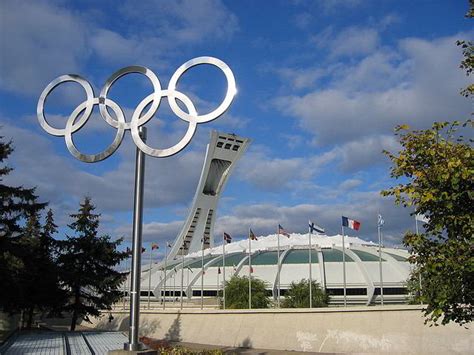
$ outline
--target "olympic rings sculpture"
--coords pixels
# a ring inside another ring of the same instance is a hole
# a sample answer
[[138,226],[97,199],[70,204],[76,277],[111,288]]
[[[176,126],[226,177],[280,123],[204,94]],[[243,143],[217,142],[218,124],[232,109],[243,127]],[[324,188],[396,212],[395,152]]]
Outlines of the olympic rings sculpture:
[[[128,66],[117,71],[107,80],[100,93],[99,97],[95,97],[93,88],[87,80],[78,75],[71,74],[59,76],[48,84],[40,96],[37,107],[37,114],[40,125],[48,133],[55,136],[64,136],[67,148],[73,156],[82,161],[91,163],[103,160],[113,154],[121,144],[125,131],[130,130],[134,142],[138,148],[146,154],[155,157],[166,157],[176,154],[188,145],[195,133],[198,124],[212,121],[219,117],[229,108],[236,94],[236,85],[234,76],[227,64],[217,58],[204,56],[191,59],[179,67],[172,76],[167,89],[162,89],[158,77],[148,68],[141,66]],[[179,79],[188,69],[201,64],[214,65],[223,72],[227,80],[227,91],[225,97],[219,106],[214,111],[199,116],[191,99],[183,93],[176,90]],[[171,147],[163,149],[158,149],[148,146],[140,136],[139,127],[147,123],[155,114],[159,107],[162,97],[167,97],[173,113],[189,124],[186,133],[180,141]],[[64,129],[54,128],[47,122],[44,111],[44,107],[49,94],[58,86],[66,82],[74,82],[82,86],[86,94],[86,100],[77,106],[70,115]],[[125,122],[125,116],[120,106],[107,96],[113,84],[122,77],[132,73],[136,73],[144,75],[151,81],[154,92],[146,97],[138,104],[133,113],[130,122]],[[76,147],[73,141],[72,135],[83,127],[91,116],[95,104],[99,106],[100,116],[111,126],[117,129],[116,135],[112,143],[103,151],[97,154],[83,154]],[[186,107],[187,112],[183,111],[178,105],[177,99]],[[108,107],[114,112],[115,117],[110,114]],[[150,106],[144,114],[143,112],[147,106]]]

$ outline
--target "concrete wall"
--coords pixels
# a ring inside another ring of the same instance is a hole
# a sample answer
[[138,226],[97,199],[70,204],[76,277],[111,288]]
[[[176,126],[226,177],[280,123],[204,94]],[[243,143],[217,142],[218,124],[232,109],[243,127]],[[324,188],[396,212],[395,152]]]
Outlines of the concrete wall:
[[[264,349],[307,351],[364,353],[445,354],[463,354],[474,353],[474,331],[455,325],[432,327],[424,324],[420,306],[386,306],[384,307],[351,307],[346,309],[332,308],[313,310],[304,309],[294,310],[280,310],[224,311],[220,310],[212,311],[188,310],[183,311],[169,310],[162,312],[152,312],[142,311],[140,321],[142,335],[179,341],[235,347],[240,346]],[[107,317],[95,321],[96,328],[128,331],[128,314],[123,312],[115,312],[113,321],[109,322]]]

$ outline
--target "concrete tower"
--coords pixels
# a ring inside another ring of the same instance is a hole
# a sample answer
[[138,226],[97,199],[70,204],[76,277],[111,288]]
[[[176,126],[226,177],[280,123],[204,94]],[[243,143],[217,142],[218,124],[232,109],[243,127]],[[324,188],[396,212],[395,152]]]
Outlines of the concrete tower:
[[198,185],[189,214],[168,255],[168,259],[173,259],[178,255],[187,254],[201,250],[202,246],[202,241],[204,238],[204,249],[214,246],[214,237],[212,233],[214,226],[217,204],[226,183],[236,163],[245,151],[250,143],[250,139],[237,136],[233,134],[225,134],[212,130],[210,142],[207,147],[206,156]]

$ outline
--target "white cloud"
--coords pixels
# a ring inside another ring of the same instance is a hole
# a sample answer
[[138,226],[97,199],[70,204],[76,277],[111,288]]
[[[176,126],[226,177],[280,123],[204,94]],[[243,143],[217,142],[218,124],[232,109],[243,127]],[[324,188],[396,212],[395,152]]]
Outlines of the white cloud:
[[[97,68],[101,63],[110,66],[138,64],[162,68],[179,52],[204,41],[227,40],[238,30],[238,19],[218,0],[208,0],[197,2],[188,0],[176,2],[163,1],[143,2],[131,1],[122,5],[122,15],[126,18],[119,30],[107,27],[107,13],[95,8],[91,12],[86,6],[82,13],[73,10],[67,2],[23,1],[6,0],[0,3],[0,11],[1,15],[0,28],[1,39],[0,88],[7,91],[37,96],[53,78],[66,73],[80,73],[92,59]],[[83,14],[89,14],[102,18],[100,22],[88,21]]]
[[[413,222],[408,210],[395,206],[392,199],[381,198],[378,192],[363,193],[353,194],[349,203],[339,204],[302,204],[291,206],[279,206],[272,204],[239,205],[234,208],[231,215],[218,216],[214,233],[215,237],[221,235],[224,231],[231,234],[235,240],[246,238],[249,226],[258,235],[274,234],[279,223],[291,232],[307,233],[307,220],[311,219],[326,229],[327,234],[332,235],[340,233],[341,229],[341,216],[344,215],[360,221],[362,225],[360,232],[346,230],[349,235],[359,236],[366,240],[377,241],[377,214],[382,213],[386,222],[384,231],[387,244],[400,244],[405,231],[413,228]],[[175,239],[182,225],[183,221],[173,221],[169,223],[150,223],[144,225],[145,242],[158,241],[170,241]],[[117,229],[121,231],[130,230],[129,226]],[[218,244],[219,239],[215,239]]]
[[[123,144],[108,163],[106,172],[100,173],[91,173],[95,170],[91,166],[75,160],[67,151],[63,140],[59,138],[47,139],[46,134],[39,134],[4,122],[2,129],[2,134],[7,139],[13,139],[15,150],[9,160],[15,168],[14,172],[6,179],[6,183],[28,186],[38,186],[37,192],[42,199],[50,201],[54,206],[62,206],[56,210],[63,214],[68,214],[77,208],[77,202],[87,195],[92,197],[99,210],[107,212],[128,211],[132,209],[134,178],[134,157],[135,147],[127,133]],[[166,159],[146,159],[145,208],[153,208],[186,203],[191,200],[197,184],[204,156],[205,147],[201,146],[196,150],[187,149],[177,157]],[[58,140],[60,144],[53,144],[54,140]],[[186,174],[176,173],[186,171]]]
[[[467,36],[460,34],[430,41],[419,39],[406,39],[400,42],[396,56],[379,54],[367,57],[354,66],[345,71],[343,78],[335,76],[327,88],[314,91],[301,96],[296,95],[279,97],[274,102],[275,106],[284,113],[297,118],[301,127],[305,130],[312,133],[319,144],[332,144],[378,134],[391,134],[393,128],[398,124],[407,123],[417,127],[425,127],[437,120],[463,119],[469,115],[470,103],[459,95],[459,89],[468,85],[468,79],[459,68],[461,54],[455,44],[456,38],[462,38]],[[375,73],[371,71],[368,61],[376,62]],[[379,89],[372,91],[366,89],[374,86]],[[388,82],[392,85],[379,84]]]
[[238,178],[251,183],[260,189],[268,191],[273,191],[282,189],[291,185],[298,184],[309,180],[316,175],[321,167],[330,162],[336,157],[333,151],[311,157],[275,158],[268,155],[265,149],[260,146],[254,146],[246,154],[237,167],[236,172]]
[[18,93],[38,95],[46,84],[58,75],[76,71],[82,66],[82,62],[88,55],[86,30],[87,26],[76,16],[66,9],[39,1],[11,1],[7,0],[0,2],[1,19],[0,24],[1,42],[0,85],[2,89]]

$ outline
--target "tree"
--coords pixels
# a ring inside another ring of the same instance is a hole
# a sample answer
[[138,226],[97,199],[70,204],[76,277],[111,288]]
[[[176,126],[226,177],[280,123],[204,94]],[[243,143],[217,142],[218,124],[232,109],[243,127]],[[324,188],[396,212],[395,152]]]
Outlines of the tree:
[[[25,188],[21,186],[9,186],[4,183],[4,178],[14,170],[5,163],[7,159],[13,151],[13,147],[12,142],[7,142],[3,141],[3,137],[0,136],[0,187],[0,283],[1,287],[0,298],[0,308],[8,313],[12,313],[24,310],[25,300],[24,278],[28,273],[28,268],[25,264],[27,251],[24,238],[26,230],[33,228],[33,224],[25,227],[25,223],[33,216],[37,217],[39,213],[47,204],[38,202],[38,197],[36,196],[34,188]],[[31,223],[37,223],[32,220]]]
[[[285,298],[282,304],[283,308],[310,308],[309,295],[309,280],[303,279],[298,282],[292,282],[289,288],[285,294]],[[312,280],[312,307],[326,307],[329,301],[329,297],[316,281]]]
[[385,196],[395,196],[395,202],[406,207],[414,205],[415,213],[420,213],[429,218],[429,223],[425,224],[425,232],[417,234],[408,231],[404,238],[404,244],[411,249],[412,255],[410,261],[417,266],[410,277],[414,280],[422,279],[421,299],[428,305],[425,312],[428,321],[447,323],[451,321],[463,324],[473,321],[474,281],[474,255],[473,251],[474,233],[474,181],[473,177],[474,167],[474,152],[471,139],[467,140],[459,132],[460,128],[472,127],[472,120],[468,121],[462,125],[458,122],[434,123],[431,129],[410,131],[408,126],[400,126],[396,129],[402,149],[396,154],[387,153],[392,162],[391,176],[395,178],[404,178],[404,182],[383,192]]
[[125,277],[120,273],[112,268],[126,257],[127,253],[116,251],[123,239],[114,241],[107,235],[97,236],[100,214],[94,214],[95,207],[92,203],[90,198],[86,197],[80,205],[78,213],[70,215],[74,220],[68,227],[75,232],[75,236],[67,236],[67,240],[60,242],[61,252],[58,258],[58,264],[61,270],[60,277],[64,288],[68,294],[68,303],[61,309],[71,313],[72,317],[70,330],[74,332],[78,318],[82,318],[89,322],[89,316],[101,316],[101,310],[111,310],[112,304],[118,301],[121,296],[119,286]]
[[[249,278],[246,276],[232,276],[231,280],[225,282],[226,302],[226,307],[230,309],[243,309],[248,308],[249,302]],[[252,297],[251,304],[254,309],[262,308],[268,308],[270,304],[269,298],[267,295],[265,282],[259,279],[252,277],[251,287]]]
[[24,247],[24,267],[21,287],[24,291],[24,310],[27,316],[27,328],[31,327],[33,318],[35,311],[52,313],[56,314],[66,301],[66,291],[60,286],[59,277],[59,270],[56,263],[57,249],[57,243],[53,237],[57,230],[51,208],[47,213],[44,226],[41,225],[37,214],[30,216],[23,235],[20,241]]
[[[395,203],[416,208],[413,214],[420,213],[424,214],[429,218],[424,233],[416,234],[409,232],[404,236],[404,244],[413,251],[410,260],[415,266],[408,282],[409,290],[420,300],[427,304],[425,311],[426,322],[446,324],[452,321],[462,325],[473,321],[474,277],[474,203],[474,159],[473,140],[464,137],[459,129],[472,129],[473,123],[470,119],[463,124],[457,121],[451,122],[435,122],[431,129],[412,131],[405,124],[396,128],[402,148],[398,154],[386,153],[392,162],[391,176],[397,179],[402,178],[406,181],[381,193],[386,196],[395,196]],[[469,77],[474,71],[474,47],[472,42],[458,41],[463,51],[463,59],[460,66]],[[474,18],[474,0],[470,0],[466,18]],[[474,94],[474,86],[470,85],[460,93],[468,98]]]

